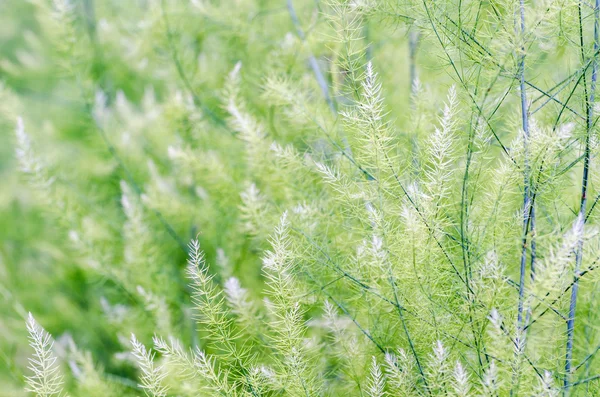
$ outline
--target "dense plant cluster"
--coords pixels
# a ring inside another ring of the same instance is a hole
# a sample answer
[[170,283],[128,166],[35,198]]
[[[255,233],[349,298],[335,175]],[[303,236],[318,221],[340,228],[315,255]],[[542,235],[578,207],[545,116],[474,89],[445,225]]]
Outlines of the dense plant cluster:
[[0,161],[0,239],[0,395],[5,396],[345,396],[592,396],[600,394],[600,302],[598,298],[600,166],[595,97],[598,71],[600,0],[130,0],[9,0],[1,4]]

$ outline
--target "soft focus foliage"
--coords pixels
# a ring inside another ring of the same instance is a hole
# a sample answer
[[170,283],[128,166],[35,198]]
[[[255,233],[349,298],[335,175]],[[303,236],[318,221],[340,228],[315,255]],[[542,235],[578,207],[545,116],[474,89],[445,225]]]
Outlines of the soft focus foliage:
[[522,396],[600,396],[599,214],[600,168],[595,94],[598,68],[600,1],[542,0],[7,0],[0,2],[0,366],[0,396]]

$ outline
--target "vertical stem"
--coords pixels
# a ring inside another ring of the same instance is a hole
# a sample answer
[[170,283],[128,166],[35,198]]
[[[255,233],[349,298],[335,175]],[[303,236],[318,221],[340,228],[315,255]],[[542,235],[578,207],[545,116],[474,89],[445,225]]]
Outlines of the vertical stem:
[[[409,47],[409,83],[410,85],[409,90],[410,94],[409,98],[409,102],[412,111],[416,111],[415,97],[417,93],[417,85],[418,77],[416,65],[416,57],[419,40],[419,31],[414,28],[416,27],[411,27],[409,33],[409,39],[408,43]],[[411,141],[412,161],[415,173],[419,172],[420,167],[418,155],[419,149],[419,129],[415,128],[416,133],[412,136]]]
[[425,388],[430,396],[431,395],[431,391],[424,371],[422,366],[420,360],[409,331],[403,313],[403,308],[400,306],[398,297],[396,284],[393,276],[391,267],[390,265],[389,272],[389,280],[393,290],[396,306],[401,322],[408,343],[412,354],[414,358],[418,368],[421,377],[424,383]]
[[535,275],[536,267],[535,269],[536,253],[536,239],[535,241],[536,233],[536,218],[535,207],[535,203],[532,199],[532,207],[530,213],[530,219],[531,241],[531,251],[530,272],[531,272],[530,276],[532,283],[535,279]]
[[[529,155],[528,151],[529,147],[529,132],[528,109],[525,76],[525,59],[526,55],[525,50],[525,7],[524,0],[520,0],[519,12],[520,16],[519,27],[515,26],[515,30],[519,36],[521,43],[519,65],[520,99],[521,105],[523,137],[524,159],[524,167],[523,174],[524,184],[523,207],[523,226],[522,249],[520,263],[519,292],[518,301],[517,328],[515,342],[524,349],[525,331],[523,317],[527,254],[527,243],[532,211],[532,203],[530,189],[530,172]],[[513,385],[510,392],[511,397],[518,388],[519,378],[518,370],[513,373]],[[515,352],[515,357],[519,354]],[[532,255],[532,264],[534,259]]]
[[[530,248],[531,252],[530,265],[530,279],[532,283],[535,281],[535,277],[536,245],[536,225],[535,206],[535,202],[532,198],[531,202],[530,217],[530,227],[529,227],[531,238],[531,243]],[[526,315],[525,322],[523,325],[523,334],[525,336],[530,323],[532,313],[531,308],[528,308]]]
[[[531,207],[530,186],[529,178],[530,168],[528,154],[529,126],[528,119],[528,111],[525,82],[525,48],[522,42],[519,66],[520,92],[521,100],[522,123],[524,146],[524,189],[523,212],[523,230],[522,251],[520,265],[519,300],[518,303],[518,327],[521,331],[523,327],[523,306],[526,268],[527,252],[527,236],[530,224],[532,211]],[[520,31],[521,39],[524,39],[525,25],[525,11],[524,0],[520,0]]]
[[[583,251],[583,233],[587,200],[587,193],[589,177],[590,159],[590,137],[593,126],[593,104],[595,100],[595,92],[597,79],[598,65],[596,53],[599,47],[599,42],[600,0],[596,0],[594,10],[594,57],[593,61],[590,91],[589,98],[586,99],[587,120],[585,142],[580,207],[577,222],[581,222],[581,226],[576,252],[576,260],[574,274],[575,279],[571,292],[569,310],[569,314],[567,322],[567,336],[565,366],[565,377],[564,381],[565,395],[569,393],[571,385],[571,372],[574,336],[575,316],[578,292],[578,282],[580,273]],[[580,1],[580,11],[582,5]]]
[[94,40],[96,33],[96,17],[95,13],[94,0],[83,0],[83,9],[84,15],[86,22],[86,26],[90,39]]
[[418,76],[416,66],[416,54],[418,46],[419,40],[419,31],[413,28],[409,33],[409,65],[410,87],[410,91],[411,99],[414,97],[415,93]]
[[[309,51],[309,63],[324,97],[330,109],[334,115],[337,113],[335,104],[329,94],[328,84],[322,72],[314,55]],[[304,44],[306,42],[305,38],[305,34],[301,27],[298,17],[293,6],[292,0],[287,0],[287,8],[298,36]]]

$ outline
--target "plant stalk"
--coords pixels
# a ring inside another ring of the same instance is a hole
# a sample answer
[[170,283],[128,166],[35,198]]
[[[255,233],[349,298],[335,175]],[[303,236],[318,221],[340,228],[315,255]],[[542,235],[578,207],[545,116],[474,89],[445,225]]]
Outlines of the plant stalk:
[[[565,395],[568,395],[571,387],[571,373],[574,335],[575,317],[578,293],[578,281],[581,267],[583,252],[583,235],[586,216],[587,194],[589,177],[590,159],[590,138],[593,127],[593,105],[595,98],[595,93],[598,70],[598,65],[596,53],[599,47],[600,0],[596,0],[594,10],[594,55],[589,98],[586,103],[587,117],[582,182],[580,206],[577,222],[581,222],[581,227],[576,250],[576,259],[574,273],[575,280],[571,292],[569,310],[569,314],[567,322],[567,336],[565,366],[565,374],[564,383]],[[580,10],[582,5],[580,1]]]
[[[529,182],[530,167],[528,155],[529,131],[528,111],[525,80],[525,47],[522,43],[519,65],[520,92],[522,119],[524,154],[524,188],[523,211],[523,229],[522,250],[520,264],[520,272],[518,310],[518,329],[523,330],[523,317],[524,295],[526,271],[527,253],[527,237],[533,212],[533,208],[531,208],[530,181]],[[524,0],[520,0],[520,34],[523,39],[525,30],[525,9]],[[532,268],[534,259],[532,255]]]

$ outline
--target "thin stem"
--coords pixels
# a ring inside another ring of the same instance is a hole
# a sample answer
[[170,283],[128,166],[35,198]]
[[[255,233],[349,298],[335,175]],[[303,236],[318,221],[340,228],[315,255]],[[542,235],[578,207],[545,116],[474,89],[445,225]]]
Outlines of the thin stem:
[[[122,169],[128,182],[139,198],[142,194],[142,190],[136,182],[133,176],[117,152],[113,144],[111,143],[102,127],[101,128],[98,124],[96,130],[98,131],[108,150],[112,156]],[[159,210],[146,206],[157,218],[169,235],[178,245],[183,251],[187,253],[187,246],[182,239],[168,222]]]
[[[336,106],[329,94],[328,84],[322,72],[314,55],[309,50],[309,63],[324,97],[330,109],[334,115],[337,114]],[[287,0],[287,7],[298,36],[304,44],[306,43],[305,34],[301,26],[293,5],[292,0]]]
[[183,68],[174,41],[174,36],[166,10],[165,0],[161,0],[161,8],[162,16],[165,26],[166,34],[170,49],[171,49],[171,55],[178,74],[185,87],[191,95],[195,105],[201,108],[202,112],[210,118],[214,124],[221,127],[225,127],[226,125],[225,121],[214,112],[203,102],[194,89]]
[[[530,217],[533,213],[533,208],[530,208],[531,204],[529,175],[530,169],[528,154],[529,129],[528,110],[525,82],[525,51],[524,44],[522,44],[519,65],[520,93],[522,119],[524,154],[524,188],[523,211],[523,233],[522,248],[520,264],[519,296],[518,305],[518,327],[522,332],[523,322],[523,307],[525,283],[527,252],[527,241],[528,229],[531,221]],[[524,0],[520,0],[520,35],[524,38],[525,26],[525,11]],[[532,255],[532,265],[534,260]]]
[[594,350],[592,353],[588,354],[584,360],[574,368],[574,372],[578,370],[580,368],[596,355],[599,350],[600,352],[600,345],[598,345]]
[[[409,48],[409,85],[410,83],[409,92],[410,92],[409,101],[412,111],[416,111],[415,106],[418,84],[418,78],[416,66],[416,56],[419,40],[419,32],[413,28],[409,32],[409,42],[408,40]],[[420,168],[418,155],[419,149],[419,128],[416,129],[416,134],[412,136],[411,140],[412,160],[415,171],[416,173]]]
[[[555,297],[551,303],[546,305],[547,307],[534,319],[529,322],[524,328],[527,329],[542,317],[550,310],[556,312],[556,311],[553,307],[573,286],[578,280],[594,270],[598,267],[597,263],[600,258],[600,256],[592,265],[582,272],[576,277],[573,280],[562,292]],[[542,297],[542,301],[535,306],[532,311],[534,312],[544,303]],[[547,293],[544,298],[549,296],[549,293]]]
[[415,97],[417,87],[418,77],[416,66],[416,55],[418,47],[420,36],[419,31],[414,28],[409,31],[409,66],[410,88],[411,100]]
[[[496,60],[496,56],[468,32],[461,28],[461,35],[455,34],[456,37],[462,41],[468,44],[466,39],[469,39],[480,49],[476,51],[483,55],[485,55],[487,60],[488,60],[494,65],[499,68],[500,71],[508,75],[511,79],[520,80],[519,75],[512,73]],[[554,88],[547,92],[526,79],[524,80],[525,85],[540,93],[542,97],[547,97],[548,101],[552,101],[568,110],[574,115],[585,121],[585,117],[577,112],[572,107],[568,106],[555,97],[555,94],[548,93],[554,89]],[[446,20],[459,29],[459,25],[449,16],[445,15]],[[436,18],[436,20],[446,31],[451,32],[449,28],[443,24]]]
[[[528,107],[525,74],[525,60],[526,54],[524,39],[525,41],[525,7],[524,0],[520,0],[520,8],[519,6],[520,19],[519,30],[515,27],[521,41],[519,61],[518,77],[520,82],[520,96],[523,136],[524,165],[523,170],[523,182],[524,186],[523,197],[523,232],[519,276],[518,308],[517,319],[517,343],[522,347],[515,349],[515,356],[517,356],[519,350],[524,355],[524,348],[526,337],[526,332],[523,327],[524,296],[527,267],[527,245],[529,230],[532,225],[534,209],[530,191],[529,134]],[[513,385],[510,392],[512,397],[514,391],[518,390],[519,379],[518,369],[513,376]],[[531,262],[533,268],[535,260],[532,249]],[[533,246],[533,234],[531,238]]]
[[[590,138],[593,127],[593,105],[595,98],[595,93],[597,78],[598,65],[596,55],[594,55],[589,97],[586,102],[587,118],[584,155],[580,208],[578,216],[578,222],[582,222],[576,251],[576,260],[574,273],[574,277],[578,278],[581,266],[583,251],[583,234],[585,221],[587,200],[587,193],[589,177],[590,159]],[[568,395],[571,385],[571,372],[573,348],[575,316],[578,292],[578,279],[576,279],[571,290],[571,295],[569,309],[569,314],[567,324],[567,336],[565,366],[565,377],[564,382],[565,394]],[[594,10],[594,54],[599,47],[600,0],[596,0]],[[583,39],[581,31],[581,13],[582,3],[580,0],[579,8],[581,49],[583,58]]]
[[[132,174],[108,137],[101,124],[93,118],[92,105],[87,99],[85,103],[86,112],[93,121],[96,128],[106,146],[108,151],[123,171],[129,184],[139,198],[143,194],[142,190],[135,180]],[[177,243],[181,250],[187,253],[187,245],[161,213],[158,209],[152,208],[146,205],[141,201],[142,204],[152,212],[163,226],[171,238]]]

